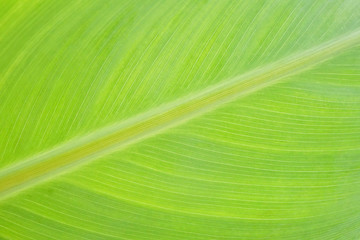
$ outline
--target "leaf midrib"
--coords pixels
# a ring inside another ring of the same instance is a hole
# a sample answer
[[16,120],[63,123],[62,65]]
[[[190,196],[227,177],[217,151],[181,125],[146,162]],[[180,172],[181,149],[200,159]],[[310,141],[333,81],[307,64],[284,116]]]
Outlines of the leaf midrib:
[[70,171],[83,164],[88,163],[102,156],[113,152],[128,145],[157,134],[164,130],[209,111],[227,102],[274,84],[285,77],[301,72],[330,58],[360,43],[360,29],[356,31],[297,54],[293,55],[238,76],[206,89],[198,93],[185,97],[159,108],[153,109],[136,117],[109,127],[103,128],[81,138],[69,141],[44,153],[22,161],[18,164],[7,168],[0,171],[0,198],[5,198],[56,176]]

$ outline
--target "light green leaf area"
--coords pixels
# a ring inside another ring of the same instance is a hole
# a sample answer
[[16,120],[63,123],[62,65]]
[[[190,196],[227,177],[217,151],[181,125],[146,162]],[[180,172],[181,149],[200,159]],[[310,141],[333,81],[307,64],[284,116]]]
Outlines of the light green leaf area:
[[360,239],[360,2],[356,0],[310,0],[288,1],[281,0],[209,1],[99,0],[27,1],[0,0],[0,239],[10,240],[79,239],[230,239],[252,240],[301,239],[307,240]]

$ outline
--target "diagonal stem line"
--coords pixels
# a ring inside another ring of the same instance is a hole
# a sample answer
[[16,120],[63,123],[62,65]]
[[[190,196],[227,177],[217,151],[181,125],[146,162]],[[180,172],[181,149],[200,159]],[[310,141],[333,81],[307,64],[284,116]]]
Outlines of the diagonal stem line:
[[53,149],[36,156],[26,159],[19,164],[0,171],[0,198],[4,199],[12,195],[39,184],[60,174],[66,173],[83,165],[138,141],[155,135],[168,128],[175,126],[211,110],[225,103],[272,85],[287,77],[304,71],[339,54],[348,49],[360,44],[360,29],[351,33],[300,53],[282,59],[278,61],[230,79],[191,96],[185,97],[164,106],[157,108],[125,121],[99,130],[84,137],[69,141]]

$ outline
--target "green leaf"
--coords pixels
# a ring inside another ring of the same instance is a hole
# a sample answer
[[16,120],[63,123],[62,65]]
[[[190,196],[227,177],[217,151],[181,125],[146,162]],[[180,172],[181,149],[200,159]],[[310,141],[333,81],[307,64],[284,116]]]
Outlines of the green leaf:
[[360,239],[360,5],[357,0],[245,1],[146,1],[84,1],[23,1],[1,0],[0,8],[0,127],[0,239],[299,239]]

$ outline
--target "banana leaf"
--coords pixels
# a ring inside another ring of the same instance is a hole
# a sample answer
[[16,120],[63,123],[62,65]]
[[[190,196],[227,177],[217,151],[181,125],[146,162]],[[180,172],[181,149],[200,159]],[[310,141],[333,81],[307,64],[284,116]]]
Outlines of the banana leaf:
[[273,0],[197,0],[32,0],[0,0],[0,240],[121,239],[178,239],[305,240],[360,239],[360,0],[301,0],[295,1]]

